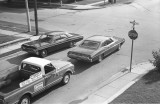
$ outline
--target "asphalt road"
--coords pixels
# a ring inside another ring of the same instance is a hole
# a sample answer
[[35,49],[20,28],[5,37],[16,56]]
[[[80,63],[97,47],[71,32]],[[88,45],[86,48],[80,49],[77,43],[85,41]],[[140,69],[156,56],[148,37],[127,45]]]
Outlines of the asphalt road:
[[[76,73],[71,77],[71,81],[68,85],[62,86],[58,85],[50,89],[45,92],[34,98],[33,104],[78,104],[83,101],[87,99],[87,96],[93,92],[99,84],[127,66],[129,66],[130,59],[131,41],[128,36],[128,31],[132,29],[130,22],[131,21],[135,20],[140,24],[135,28],[139,35],[138,38],[134,42],[133,64],[142,62],[147,61],[152,58],[152,50],[156,50],[159,48],[160,38],[159,34],[160,32],[159,28],[160,24],[160,19],[159,21],[160,13],[160,8],[159,6],[160,2],[157,0],[138,0],[131,4],[122,4],[110,6],[105,8],[101,9],[86,11],[79,11],[56,9],[41,9],[38,11],[39,19],[39,26],[49,30],[65,30],[71,32],[79,33],[86,37],[98,34],[116,36],[125,38],[126,41],[121,50],[112,54],[107,57],[100,63],[88,63],[80,62],[73,60],[69,59],[66,55],[70,49],[66,49],[50,54],[46,59],[61,59],[71,61],[75,65],[75,69]],[[25,17],[26,16],[24,12],[18,12],[18,10],[11,10],[10,12],[2,11],[0,15],[0,20],[19,23],[26,24]],[[5,60],[1,63],[0,67],[3,68],[20,64],[21,60],[25,58],[30,56],[23,52],[20,52],[24,55],[17,54]],[[31,19],[33,19],[33,13],[31,10]],[[34,23],[32,20],[32,26]]]

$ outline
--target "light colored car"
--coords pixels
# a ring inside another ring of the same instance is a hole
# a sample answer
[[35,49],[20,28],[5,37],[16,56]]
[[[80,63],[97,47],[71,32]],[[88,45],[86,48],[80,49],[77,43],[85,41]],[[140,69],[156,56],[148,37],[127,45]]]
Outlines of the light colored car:
[[106,36],[97,35],[93,36],[92,36],[82,41],[81,44],[76,47],[72,50],[68,52],[68,57],[73,59],[85,61],[89,62],[93,62],[98,60],[100,62],[102,61],[104,57],[117,50],[121,50],[120,49],[122,45],[125,41],[125,39],[123,38],[121,38],[113,36],[114,37],[110,36]]

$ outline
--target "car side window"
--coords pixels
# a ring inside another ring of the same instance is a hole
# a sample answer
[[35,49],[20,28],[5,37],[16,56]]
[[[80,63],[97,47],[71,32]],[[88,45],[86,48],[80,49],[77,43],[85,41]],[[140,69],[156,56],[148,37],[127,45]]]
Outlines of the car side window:
[[40,67],[33,65],[25,63],[22,63],[21,68],[24,70],[31,72],[36,73],[41,71]]
[[61,39],[60,35],[55,35],[54,37],[54,41],[57,42]]
[[112,43],[114,41],[110,38],[104,42],[102,46],[106,46]]
[[64,34],[60,35],[62,40],[63,39],[67,38],[68,37]]
[[67,33],[66,32],[67,37],[72,37],[74,35]]
[[49,64],[48,64],[44,66],[45,74],[46,74],[56,69],[55,68],[51,63]]

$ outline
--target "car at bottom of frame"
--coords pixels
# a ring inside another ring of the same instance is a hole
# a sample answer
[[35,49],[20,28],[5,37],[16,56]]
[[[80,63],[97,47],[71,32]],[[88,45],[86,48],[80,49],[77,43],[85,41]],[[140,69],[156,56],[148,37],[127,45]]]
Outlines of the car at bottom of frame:
[[75,43],[80,41],[83,40],[83,36],[79,34],[65,32],[63,31],[50,31],[52,32],[47,32],[41,35],[40,35],[39,39],[28,42],[21,45],[21,48],[22,50],[32,54],[35,54],[41,57],[45,57],[49,54],[48,53],[58,50],[68,47],[74,47]]
[[118,37],[114,36],[105,36],[99,35],[96,35],[89,37],[81,42],[80,44],[75,47],[74,48],[74,49],[68,52],[67,55],[69,58],[79,60],[88,62],[92,62],[96,61],[101,62],[104,58],[106,56],[117,50],[120,50],[121,48],[121,47],[125,41],[125,39],[123,38]]

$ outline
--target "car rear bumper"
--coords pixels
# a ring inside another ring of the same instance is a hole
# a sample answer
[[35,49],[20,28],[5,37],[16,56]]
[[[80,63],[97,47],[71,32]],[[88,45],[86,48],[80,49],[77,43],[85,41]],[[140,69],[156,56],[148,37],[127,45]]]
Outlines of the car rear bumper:
[[88,57],[83,57],[75,55],[68,55],[69,58],[79,60],[81,61],[92,62],[92,59],[86,58]]

